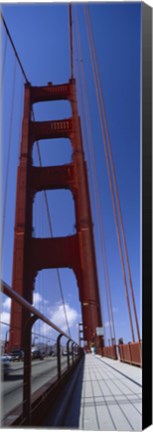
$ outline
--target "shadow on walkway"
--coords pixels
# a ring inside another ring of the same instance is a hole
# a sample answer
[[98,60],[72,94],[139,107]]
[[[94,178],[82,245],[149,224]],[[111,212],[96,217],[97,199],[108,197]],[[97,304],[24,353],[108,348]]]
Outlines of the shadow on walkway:
[[43,423],[43,426],[53,427],[54,426],[59,427],[78,428],[79,426],[80,409],[83,379],[84,369],[84,356],[81,361],[76,370],[75,370],[70,382],[66,385],[64,390],[62,391],[59,399],[54,408],[54,412],[48,415]]

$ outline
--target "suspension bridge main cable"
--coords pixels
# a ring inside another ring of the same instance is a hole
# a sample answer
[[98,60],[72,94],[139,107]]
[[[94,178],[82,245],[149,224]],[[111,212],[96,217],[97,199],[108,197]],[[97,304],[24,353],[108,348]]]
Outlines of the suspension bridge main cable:
[[[15,56],[20,68],[26,83],[29,83],[29,81],[25,72],[18,54],[13,41],[6,23],[2,13],[0,10],[0,15],[3,23],[10,42],[14,52]],[[60,276],[58,268],[57,270],[58,280],[59,284],[62,301],[65,318],[68,330],[70,336],[71,338],[70,330],[67,317],[65,305],[64,298],[61,281]],[[50,216],[48,203],[46,191],[44,191],[45,201],[46,208],[49,226],[50,231],[53,235],[52,230],[51,220]],[[41,164],[41,156],[39,146],[37,142],[38,156],[40,162]],[[3,220],[4,220],[6,209],[5,210],[6,204],[4,208],[4,213]],[[32,109],[32,111],[34,117],[34,113]],[[3,237],[4,235],[4,229],[3,231]],[[39,165],[42,166],[42,165],[43,164]]]
[[11,101],[10,121],[9,127],[8,146],[7,158],[6,165],[6,178],[4,188],[4,206],[2,224],[2,230],[1,249],[1,260],[3,257],[3,252],[5,227],[6,211],[7,206],[8,186],[9,176],[10,156],[11,149],[12,135],[12,129],[13,119],[14,99],[15,91],[16,71],[16,58],[14,64],[13,81],[13,85]]
[[70,72],[71,78],[72,80],[74,76],[73,67],[73,39],[72,22],[72,7],[70,2],[69,4],[69,26],[70,42]]
[[[6,59],[7,45],[8,38],[6,32],[5,34],[5,38],[4,49],[3,60],[1,68],[1,75],[0,90],[1,88],[2,90],[3,82],[4,75],[5,63]],[[1,93],[1,90],[0,91]]]
[[[87,31],[89,43],[90,52],[92,61],[92,66],[93,70],[96,89],[98,105],[99,107],[99,112],[103,138],[105,154],[109,180],[111,193],[114,212],[115,221],[117,233],[119,247],[122,266],[125,287],[126,291],[126,295],[130,321],[132,336],[133,341],[135,341],[133,326],[129,297],[128,290],[125,267],[124,257],[121,239],[121,236],[118,218],[119,216],[118,202],[115,199],[115,195],[113,185],[113,181],[115,181],[112,171],[112,165],[110,162],[110,146],[108,150],[108,134],[106,130],[106,114],[104,117],[104,101],[102,97],[101,81],[100,79],[97,62],[94,42],[93,37],[90,20],[88,8],[85,6],[85,15],[87,27]],[[138,334],[138,340],[139,338],[139,332]],[[134,292],[132,298],[133,300]],[[116,185],[115,190],[116,190]]]
[[114,185],[116,195],[116,199],[118,210],[119,217],[121,230],[124,248],[125,255],[126,259],[128,273],[130,288],[133,306],[137,333],[138,339],[140,342],[140,334],[138,320],[136,306],[134,292],[132,280],[131,271],[128,254],[127,246],[124,228],[122,215],[120,201],[117,183],[113,158],[112,151],[110,136],[109,131],[105,108],[103,95],[102,90],[102,86],[100,86],[101,92],[101,97],[103,105],[103,109],[105,121],[106,131],[107,136],[108,148],[112,173],[112,174]]
[[81,59],[80,63],[81,67],[82,87],[83,90],[81,94],[84,98],[85,115],[87,132],[89,145],[90,161],[92,170],[92,174],[94,191],[95,205],[97,213],[98,229],[100,238],[100,242],[102,257],[106,293],[108,314],[109,318],[111,342],[113,338],[116,341],[115,330],[114,319],[113,315],[110,285],[108,267],[106,249],[105,241],[104,236],[103,222],[102,213],[100,207],[100,194],[98,184],[98,180],[97,175],[95,158],[93,140],[89,110],[89,104],[88,100],[87,87],[84,68],[82,49],[81,44],[79,24],[77,12],[77,7],[76,9],[76,33],[78,41],[78,46],[79,56]]
[[125,287],[127,304],[131,329],[132,336],[132,340],[135,341],[133,325],[131,310],[131,308],[129,298],[128,287],[126,275],[124,258],[122,246],[121,237],[118,220],[118,216],[117,211],[115,198],[113,185],[111,172],[108,153],[107,142],[105,132],[105,125],[104,121],[103,112],[101,108],[101,102],[99,92],[99,84],[97,76],[97,62],[95,56],[95,52],[92,35],[92,32],[89,19],[89,13],[87,7],[85,7],[85,15],[87,28],[87,32],[89,43],[90,53],[94,79],[97,98],[99,112],[100,120],[101,127],[105,153],[107,170],[108,172],[108,176],[111,194],[115,221],[119,250],[122,268]]
[[[130,265],[129,260],[127,247],[125,234],[121,209],[119,194],[116,176],[114,163],[113,159],[111,142],[106,113],[102,88],[100,76],[96,57],[96,51],[94,42],[93,33],[92,35],[93,45],[95,53],[96,66],[97,72],[97,78],[98,76],[100,95],[103,113],[105,126],[107,140],[107,144],[111,170],[113,181],[116,196],[116,200],[120,225],[124,249],[125,256],[126,260],[128,275],[131,294],[134,312],[135,321],[136,325],[138,339],[140,342],[140,334],[138,320],[136,308],[135,299],[132,280]],[[91,32],[92,32],[91,21],[90,23]],[[90,16],[89,14],[89,18],[90,20]]]
[[21,70],[26,82],[28,83],[29,82],[23,67],[20,59],[14,44],[8,28],[7,26],[4,18],[2,12],[0,12],[0,15],[5,28],[7,34],[13,49],[15,54],[16,58]]

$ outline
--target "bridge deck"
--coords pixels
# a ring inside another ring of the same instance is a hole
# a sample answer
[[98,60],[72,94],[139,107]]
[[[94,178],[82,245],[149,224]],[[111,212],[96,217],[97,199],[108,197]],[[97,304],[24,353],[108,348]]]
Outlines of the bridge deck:
[[79,427],[80,429],[99,430],[141,430],[142,413],[141,406],[141,369],[109,359],[103,359],[97,356],[86,355],[83,383],[80,414]]
[[[68,408],[64,417],[64,421],[60,426],[67,428],[78,428],[84,430],[142,430],[142,404],[141,369],[133,366],[109,359],[101,357],[97,355],[87,354],[85,357],[84,367],[82,373],[78,376],[69,401]],[[49,419],[47,424],[49,427]]]

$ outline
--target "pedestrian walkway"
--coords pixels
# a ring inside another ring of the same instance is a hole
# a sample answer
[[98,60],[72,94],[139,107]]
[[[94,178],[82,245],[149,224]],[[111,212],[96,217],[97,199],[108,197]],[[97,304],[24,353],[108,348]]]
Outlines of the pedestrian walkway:
[[79,429],[86,430],[142,430],[142,398],[141,375],[142,372],[140,368],[102,357],[89,354],[85,358],[82,390],[80,408]]
[[113,430],[119,431],[134,430],[142,431],[142,388],[141,384],[142,376],[142,371],[140,368],[123,363],[93,354],[86,354],[84,359],[76,371],[63,392],[61,392],[61,398],[58,402],[56,409],[46,417],[45,426],[65,428],[66,429],[73,429],[90,430],[94,431],[98,430],[102,431]]

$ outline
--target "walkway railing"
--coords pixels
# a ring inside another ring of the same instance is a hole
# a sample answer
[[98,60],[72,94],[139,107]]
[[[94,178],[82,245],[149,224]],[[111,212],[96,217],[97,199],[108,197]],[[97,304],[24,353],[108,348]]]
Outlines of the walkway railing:
[[120,358],[120,361],[139,366],[142,366],[142,343],[136,342],[135,343],[131,343],[120,345],[118,346]]
[[102,356],[110,358],[115,360],[119,359],[122,362],[128,363],[132,365],[140,366],[141,368],[142,364],[142,342],[138,342],[132,343],[115,345],[113,346],[109,346],[103,347],[103,349]]
[[107,346],[103,348],[103,356],[106,357],[111,358],[115,360],[117,360],[118,356],[117,358],[117,352],[115,344],[114,346]]
[[[2,280],[1,287],[3,293],[13,300],[17,302],[20,306],[29,311],[29,318],[26,323],[25,342],[23,363],[17,364],[13,363],[11,374],[6,378],[7,382],[7,386],[5,386],[6,382],[3,380],[2,391],[2,422],[4,426],[21,424],[26,425],[31,425],[35,414],[36,413],[41,410],[41,415],[49,397],[55,399],[58,394],[59,388],[61,389],[73,369],[83,355],[83,351],[78,344],[74,341],[64,332],[47,318],[43,314],[24,299],[4,282]],[[44,360],[44,362],[40,361],[36,362],[32,361],[31,350],[32,328],[37,319],[57,332],[56,341],[54,345],[54,350],[53,355]]]

